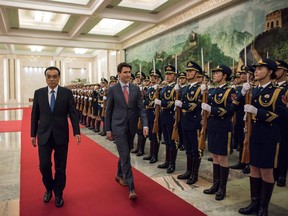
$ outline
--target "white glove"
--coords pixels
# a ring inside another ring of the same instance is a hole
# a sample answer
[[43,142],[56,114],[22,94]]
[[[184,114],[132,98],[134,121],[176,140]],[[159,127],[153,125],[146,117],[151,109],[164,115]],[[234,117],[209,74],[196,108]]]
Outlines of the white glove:
[[107,97],[105,96],[103,96],[103,100],[107,100]]
[[258,109],[252,105],[248,104],[245,104],[244,107],[244,112],[247,112],[257,115],[257,113]]
[[87,96],[85,96],[84,99],[87,99]]
[[89,97],[89,101],[92,101],[92,97]]
[[205,84],[201,84],[200,89],[201,87],[201,93],[202,95],[205,90],[206,92],[207,86]]
[[155,105],[160,105],[161,107],[161,100],[157,99],[154,100]]
[[202,109],[207,111],[210,112],[211,112],[211,106],[210,105],[206,103],[202,103],[201,106]]
[[174,87],[174,88],[175,91],[179,91],[180,87],[179,88],[179,84],[176,84]]
[[175,107],[180,107],[181,108],[183,103],[179,100],[175,100]]
[[241,93],[244,97],[246,93],[251,87],[250,85],[247,81],[245,84],[244,82],[242,89],[241,88]]
[[103,104],[101,104],[101,108],[103,108]]
[[139,88],[141,92],[143,89],[143,87],[141,86]]

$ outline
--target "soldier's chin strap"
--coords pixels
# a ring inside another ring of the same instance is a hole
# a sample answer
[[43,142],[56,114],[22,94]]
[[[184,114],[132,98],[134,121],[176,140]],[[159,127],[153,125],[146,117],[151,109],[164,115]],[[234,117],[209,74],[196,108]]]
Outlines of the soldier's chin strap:
[[283,69],[282,75],[281,76],[276,78],[276,80],[277,80],[281,79],[284,75],[284,73],[287,73],[286,70]]
[[256,80],[259,81],[260,81],[264,79],[268,76],[270,70],[269,69],[265,76],[261,79]]
[[194,79],[198,72],[195,72],[193,78],[189,78],[189,79],[187,77],[187,80],[193,80],[194,80]]

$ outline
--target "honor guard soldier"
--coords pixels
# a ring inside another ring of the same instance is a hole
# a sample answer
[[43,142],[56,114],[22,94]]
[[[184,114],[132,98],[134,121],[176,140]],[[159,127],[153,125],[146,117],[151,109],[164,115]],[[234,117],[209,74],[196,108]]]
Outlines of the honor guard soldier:
[[100,122],[100,126],[102,121],[103,127],[102,133],[101,131],[99,134],[100,136],[104,136],[106,135],[104,121],[104,117],[102,116],[103,106],[103,97],[105,97],[105,92],[107,89],[108,82],[107,79],[103,78],[101,78],[100,87],[101,87],[98,92],[98,118]]
[[181,122],[183,135],[183,138],[186,151],[187,163],[187,168],[185,173],[176,177],[179,179],[187,179],[187,184],[195,184],[198,180],[198,172],[201,160],[202,154],[201,150],[198,149],[198,136],[200,127],[201,117],[201,90],[200,85],[198,82],[198,74],[202,73],[202,68],[196,63],[192,61],[189,61],[186,68],[188,84],[183,88],[180,100],[175,100],[175,106],[182,108]]
[[151,69],[149,73],[150,77],[151,86],[149,87],[148,88],[144,96],[144,106],[146,110],[146,113],[148,121],[149,133],[150,147],[150,151],[149,155],[143,158],[143,160],[149,160],[149,163],[155,163],[158,161],[158,157],[159,147],[160,146],[158,134],[152,132],[153,130],[155,114],[155,106],[154,101],[156,96],[156,92],[159,91],[158,82],[158,80],[162,79],[160,71],[157,68],[154,72],[154,69]]
[[[250,139],[249,149],[250,151],[250,186],[251,202],[247,207],[239,209],[239,213],[244,214],[253,214],[257,213],[258,216],[268,216],[268,207],[273,191],[275,179],[274,180],[273,168],[277,168],[280,135],[279,120],[284,117],[285,111],[285,107],[281,100],[281,89],[273,86],[270,79],[276,79],[277,64],[270,59],[262,58],[256,66],[255,77],[259,84],[260,85],[252,89],[252,95],[251,104],[244,104],[244,112],[248,113],[252,115],[252,123],[251,127],[252,133]],[[249,83],[244,83],[241,93],[237,97],[237,102],[243,101],[246,94],[251,87]]]
[[[206,194],[216,194],[215,199],[218,200],[223,200],[226,195],[226,186],[228,178],[229,173],[228,156],[230,155],[231,147],[232,119],[233,112],[232,107],[232,96],[235,95],[235,90],[228,86],[227,81],[230,81],[231,75],[232,72],[230,68],[224,65],[220,65],[216,67],[218,68],[212,70],[213,76],[213,82],[217,84],[217,88],[214,88],[208,95],[208,103],[202,103],[201,107],[209,113],[207,124],[207,131],[208,149],[211,154],[212,152],[213,164],[213,184],[211,188],[203,191]],[[206,89],[206,85],[201,85],[202,91]]]
[[109,87],[110,87],[116,84],[117,83],[117,79],[116,76],[110,76],[110,78]]
[[91,124],[93,115],[92,102],[93,89],[93,85],[91,84],[90,83],[88,90],[88,109],[87,114],[88,118],[88,122],[86,126],[88,129],[92,130],[94,129],[92,125]]
[[[237,163],[233,165],[230,166],[231,169],[242,169],[244,174],[248,174],[250,173],[250,169],[249,164],[241,163],[243,151],[244,133],[245,122],[244,119],[244,101],[240,104],[238,104],[238,110],[233,114],[236,116],[234,124],[234,142],[236,142],[239,147],[239,159]],[[247,69],[244,64],[243,66],[242,64],[241,69],[238,73],[239,73],[239,77],[238,82],[236,85],[235,92],[236,90],[236,95],[240,94],[241,90],[242,90],[243,84],[247,82],[247,73],[248,71],[250,80],[252,80],[254,76],[255,68],[251,66],[247,66]],[[248,82],[252,85],[254,84],[250,81]]]
[[[179,96],[181,100],[181,96],[183,91],[187,85],[187,81],[186,72],[180,72],[178,75],[179,92]],[[182,112],[180,114],[180,120],[178,124],[178,135],[179,133],[178,142],[178,147],[180,151],[184,151],[185,149],[183,138],[182,126],[181,122],[181,118]]]
[[[136,153],[136,156],[142,156],[144,153],[145,145],[146,141],[146,137],[143,136],[143,128],[139,117],[138,124],[137,128],[138,126],[137,134],[138,138],[137,141],[137,145],[135,149],[130,152],[132,153]],[[143,97],[143,83],[145,76],[146,75],[142,72],[139,71],[135,73],[135,86],[136,84],[139,88]]]
[[[286,186],[286,180],[288,165],[288,117],[280,119],[280,126],[281,138],[279,152],[278,168],[279,178],[277,182],[277,186],[282,187]],[[281,60],[277,60],[276,62],[277,66],[276,77],[277,86],[283,89],[284,93],[286,92],[286,98],[287,100],[288,84],[287,79],[288,65],[285,61]]]
[[130,83],[133,84],[135,79],[135,75],[132,73],[131,72]]
[[155,99],[155,104],[161,106],[161,111],[160,115],[162,131],[166,147],[166,152],[165,163],[158,165],[158,168],[163,169],[167,169],[167,173],[173,173],[175,170],[175,165],[177,154],[177,149],[175,141],[171,139],[173,130],[175,112],[174,109],[174,104],[176,93],[174,89],[175,85],[175,81],[177,77],[177,73],[174,66],[170,65],[165,67],[165,79],[167,84],[160,92],[159,99]]
[[96,83],[98,84],[95,84],[92,95],[92,107],[93,111],[92,124],[94,127],[94,132],[96,133],[100,131],[100,121],[96,121],[96,119],[98,115],[98,92],[100,88],[100,84]]

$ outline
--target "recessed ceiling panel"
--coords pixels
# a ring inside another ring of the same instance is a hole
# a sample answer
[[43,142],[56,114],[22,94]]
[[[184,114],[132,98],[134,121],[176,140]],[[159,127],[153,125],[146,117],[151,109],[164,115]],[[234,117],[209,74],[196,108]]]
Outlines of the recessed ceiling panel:
[[136,0],[138,1],[132,0],[122,0],[118,5],[118,6],[125,7],[134,8],[138,9],[147,10],[151,11],[160,6],[169,0]]
[[88,4],[90,0],[48,0],[50,1],[64,3],[76,4],[83,5],[87,5]]
[[65,14],[60,14],[49,12],[39,11],[27,10],[19,9],[19,14],[20,28],[33,29],[43,30],[58,31],[62,31],[62,30],[70,16],[71,15]]
[[120,20],[104,18],[88,33],[93,34],[108,35],[112,36],[115,35],[132,24],[134,22],[128,21]]

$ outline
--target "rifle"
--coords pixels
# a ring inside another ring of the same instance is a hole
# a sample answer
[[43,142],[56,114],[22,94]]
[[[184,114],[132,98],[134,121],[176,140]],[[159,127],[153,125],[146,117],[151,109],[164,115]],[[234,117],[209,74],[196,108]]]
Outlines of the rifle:
[[[251,124],[252,114],[247,112],[246,115],[245,126],[244,130],[245,136],[243,143],[243,149],[241,162],[244,163],[249,163],[250,157],[249,144],[250,146],[250,138],[252,131]],[[245,100],[245,104],[251,104],[252,94],[251,87],[247,93],[246,91]],[[249,82],[250,78],[248,71],[248,67],[245,68],[247,75],[247,82]]]
[[[159,121],[160,109],[160,105],[155,105],[155,113],[154,122],[153,126],[152,133],[158,133],[159,129]],[[159,87],[157,87],[155,94],[155,99],[159,99]]]
[[[208,111],[204,110],[202,112],[202,126],[199,138],[199,145],[198,143],[199,149],[204,150],[206,145],[206,133],[207,125]],[[206,85],[206,89],[202,94],[202,102],[207,103],[208,101],[208,88],[206,82],[205,75],[204,78],[204,82]]]
[[[175,112],[175,119],[174,123],[173,128],[171,139],[176,141],[177,140],[178,140],[179,135],[178,128],[178,124],[180,120],[180,107],[177,106]],[[176,97],[175,95],[176,100],[179,100],[179,90],[180,89],[176,90]],[[177,83],[176,85],[178,85]]]

